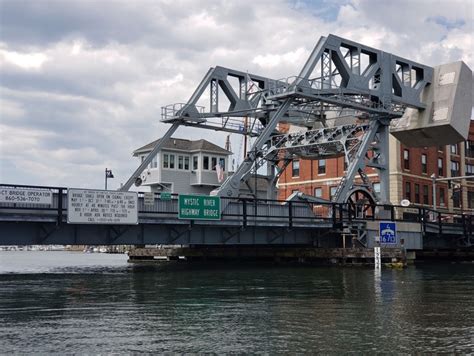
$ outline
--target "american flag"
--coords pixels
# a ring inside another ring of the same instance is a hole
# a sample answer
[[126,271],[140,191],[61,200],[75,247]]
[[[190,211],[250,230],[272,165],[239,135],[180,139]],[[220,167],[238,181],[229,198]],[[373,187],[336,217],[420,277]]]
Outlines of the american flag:
[[222,163],[223,162],[219,162],[216,166],[217,179],[219,183],[222,183],[224,180],[224,171]]

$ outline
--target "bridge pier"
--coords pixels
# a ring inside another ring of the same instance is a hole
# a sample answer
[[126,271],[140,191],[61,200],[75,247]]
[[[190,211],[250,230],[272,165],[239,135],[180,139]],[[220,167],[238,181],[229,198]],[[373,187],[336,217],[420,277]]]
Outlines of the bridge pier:
[[[161,246],[159,247],[133,248],[129,252],[129,262],[135,263],[146,262],[195,261],[205,261],[210,262],[214,261],[241,262],[247,261],[254,262],[289,263],[296,264],[327,264],[350,265],[371,265],[375,262],[373,249],[363,248],[322,248],[294,246],[187,246],[180,247],[176,246]],[[402,261],[406,258],[409,263],[413,262],[416,254],[412,251],[405,255],[403,249],[382,249],[382,258],[384,262]]]

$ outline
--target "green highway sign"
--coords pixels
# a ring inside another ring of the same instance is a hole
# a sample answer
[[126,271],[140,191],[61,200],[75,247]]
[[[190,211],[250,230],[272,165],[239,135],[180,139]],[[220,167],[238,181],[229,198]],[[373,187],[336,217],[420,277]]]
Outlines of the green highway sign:
[[161,192],[160,195],[160,200],[167,201],[172,199],[171,193],[169,192]]
[[212,196],[188,195],[179,195],[178,204],[178,208],[179,212],[178,217],[179,219],[198,220],[221,220],[221,212],[220,208],[221,204],[220,197]]

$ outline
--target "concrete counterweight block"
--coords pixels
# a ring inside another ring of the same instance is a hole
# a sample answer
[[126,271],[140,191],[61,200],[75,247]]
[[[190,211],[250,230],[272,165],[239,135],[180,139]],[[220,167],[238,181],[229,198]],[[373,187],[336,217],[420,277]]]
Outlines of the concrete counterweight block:
[[424,89],[421,100],[426,105],[426,109],[422,110],[407,108],[402,118],[392,121],[391,132],[400,142],[407,146],[416,147],[427,147],[454,144],[466,140],[468,136],[472,106],[472,71],[464,62],[460,61],[434,67],[433,79],[431,84]]

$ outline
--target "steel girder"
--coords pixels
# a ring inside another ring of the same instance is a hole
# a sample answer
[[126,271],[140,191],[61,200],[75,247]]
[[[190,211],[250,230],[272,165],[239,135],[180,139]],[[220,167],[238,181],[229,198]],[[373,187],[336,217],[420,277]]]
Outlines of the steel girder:
[[[179,125],[243,134],[256,137],[256,141],[234,174],[230,176],[214,194],[222,196],[238,196],[241,182],[249,179],[252,169],[256,170],[266,162],[278,163],[282,169],[295,157],[325,158],[344,154],[349,165],[346,176],[341,182],[334,199],[338,202],[344,201],[353,184],[356,174],[360,174],[363,180],[368,181],[362,171],[367,165],[379,170],[382,191],[380,201],[388,202],[388,125],[391,119],[400,118],[407,107],[423,110],[426,105],[419,100],[422,90],[432,81],[433,68],[330,34],[329,37],[321,37],[298,76],[277,80],[222,67],[211,67],[187,103],[170,105],[162,108],[162,122],[173,124],[164,137],[170,137]],[[363,123],[356,123],[364,133],[351,137],[350,129],[337,139],[318,139],[328,132],[340,132],[348,129],[348,127],[325,131],[328,119],[347,113],[366,119]],[[274,143],[278,138],[277,124],[285,122],[311,129],[319,125],[323,131],[310,130],[306,141],[298,141],[297,137],[285,136],[285,144],[289,145],[280,161]],[[161,147],[159,143],[135,172],[121,190],[127,190]],[[208,95],[209,107],[198,105]],[[224,98],[229,105],[224,110],[220,104]],[[369,159],[367,155],[368,149],[377,153]],[[281,172],[281,168],[271,181],[273,185]]]

